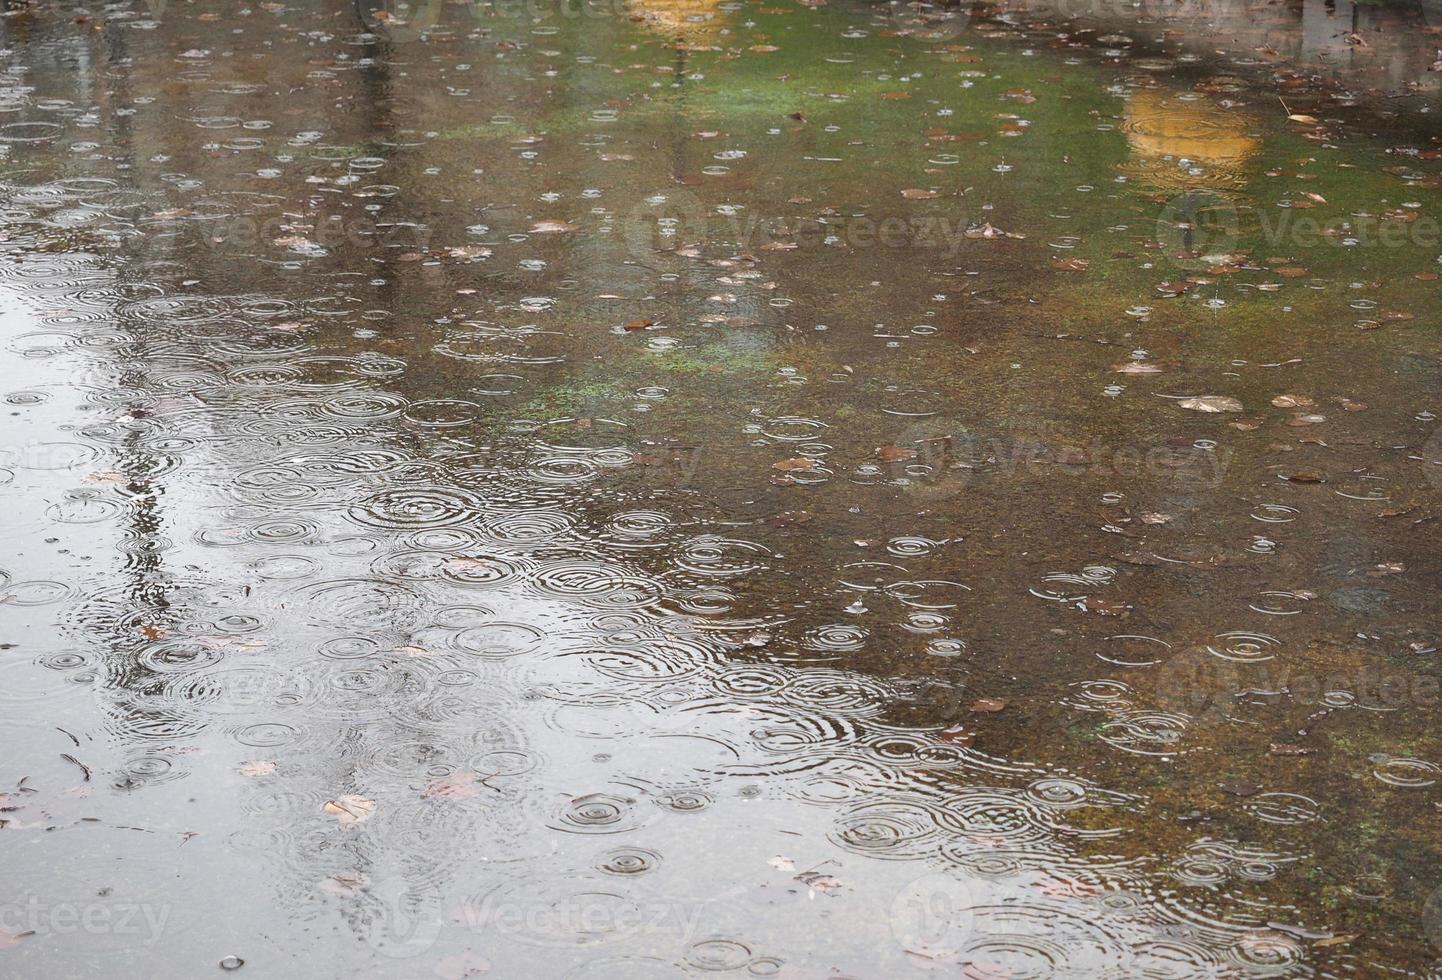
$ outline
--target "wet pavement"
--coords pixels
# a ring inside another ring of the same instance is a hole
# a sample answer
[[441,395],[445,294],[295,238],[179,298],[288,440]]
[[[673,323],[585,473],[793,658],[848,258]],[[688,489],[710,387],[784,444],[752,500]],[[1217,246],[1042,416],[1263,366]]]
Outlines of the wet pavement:
[[1442,175],[1437,10],[1417,5],[1058,3],[950,8],[831,2],[270,3],[221,7],[163,1],[7,8],[0,45],[0,503],[7,511],[0,571],[0,973],[16,977],[619,977],[1430,976],[1442,969],[1442,676],[1439,659]]

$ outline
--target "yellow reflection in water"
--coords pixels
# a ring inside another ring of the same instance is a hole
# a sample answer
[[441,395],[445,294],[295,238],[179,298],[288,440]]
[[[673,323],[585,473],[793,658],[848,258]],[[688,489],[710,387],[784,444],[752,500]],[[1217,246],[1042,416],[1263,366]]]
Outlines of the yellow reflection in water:
[[1253,134],[1254,122],[1249,116],[1217,106],[1201,97],[1182,97],[1163,90],[1145,89],[1134,92],[1125,109],[1123,126],[1133,156],[1121,169],[1146,183],[1168,189],[1184,189],[1194,187],[1239,187],[1245,183],[1245,166],[1256,153],[1261,141]]
[[647,31],[692,46],[708,45],[714,42],[723,27],[725,12],[720,9],[725,0],[626,0],[626,9]]

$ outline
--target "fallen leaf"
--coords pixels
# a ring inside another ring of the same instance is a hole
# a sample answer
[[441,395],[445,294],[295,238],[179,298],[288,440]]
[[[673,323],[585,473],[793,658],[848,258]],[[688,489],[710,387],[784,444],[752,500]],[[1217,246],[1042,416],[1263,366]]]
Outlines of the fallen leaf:
[[480,245],[467,245],[449,248],[446,254],[452,258],[472,259],[489,257],[493,254],[491,249]]
[[915,459],[917,455],[916,451],[893,445],[888,445],[876,448],[876,456],[884,462],[889,463],[899,463]]
[[1131,607],[1125,602],[1093,596],[1083,598],[1077,605],[1082,610],[1108,616],[1121,616],[1126,614]]
[[1319,484],[1325,482],[1324,475],[1316,471],[1296,471],[1288,474],[1278,474],[1281,479],[1291,482],[1303,484]]
[[276,770],[276,762],[267,760],[255,760],[242,763],[237,770],[240,774],[248,776],[260,776],[273,774]]
[[1008,702],[1006,698],[980,698],[972,703],[971,708],[972,712],[992,713],[999,712],[1005,708]]
[[336,817],[341,827],[348,827],[363,822],[373,814],[376,806],[375,801],[353,794],[347,794],[328,801],[323,806],[323,811]]
[[991,240],[1004,238],[1017,239],[1025,239],[1025,234],[1007,232],[997,228],[987,222],[982,225],[969,228],[963,233],[967,239],[982,239]]
[[808,871],[795,875],[793,880],[805,884],[809,888],[815,891],[825,892],[843,888],[842,882],[833,876],[813,871]]
[[1314,404],[1314,400],[1307,396],[1294,394],[1285,394],[1274,397],[1270,403],[1275,407],[1284,408],[1310,407]]
[[910,188],[901,190],[901,196],[906,199],[915,200],[933,199],[938,197],[938,192],[933,190],[920,189],[914,188]]
[[1180,408],[1206,413],[1243,412],[1243,404],[1237,399],[1229,396],[1213,395],[1205,395],[1183,399],[1178,402]]
[[1089,260],[1077,257],[1072,257],[1058,260],[1052,263],[1052,268],[1062,271],[1083,271],[1089,267]]
[[623,323],[623,329],[628,332],[646,329],[654,325],[654,321],[647,319],[637,319]]
[[423,799],[432,800],[447,800],[452,801],[474,798],[477,794],[475,775],[470,771],[459,770],[449,775],[431,782],[421,794]]
[[575,226],[565,221],[549,220],[543,220],[533,224],[530,230],[533,233],[561,233],[570,232],[575,230]]
[[964,748],[969,747],[974,743],[976,736],[975,732],[962,725],[957,725],[948,728],[938,733],[938,739],[946,743]]
[[347,898],[354,897],[366,889],[369,883],[369,878],[363,871],[341,873],[322,879],[318,886],[322,892],[338,897]]
[[809,472],[818,469],[817,460],[803,457],[797,457],[779,461],[773,464],[773,468],[782,472],[803,471]]

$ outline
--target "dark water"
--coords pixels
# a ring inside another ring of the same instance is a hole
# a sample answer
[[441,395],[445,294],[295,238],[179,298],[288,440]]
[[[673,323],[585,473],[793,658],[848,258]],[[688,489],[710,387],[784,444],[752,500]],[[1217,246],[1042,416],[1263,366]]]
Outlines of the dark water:
[[1439,12],[1420,6],[1063,3],[946,9],[837,0],[823,3],[201,4],[18,7],[0,19],[0,339],[5,353],[0,600],[0,974],[17,977],[463,977],[1011,977],[1433,975],[1442,949],[1442,679],[1438,672],[1442,413]]

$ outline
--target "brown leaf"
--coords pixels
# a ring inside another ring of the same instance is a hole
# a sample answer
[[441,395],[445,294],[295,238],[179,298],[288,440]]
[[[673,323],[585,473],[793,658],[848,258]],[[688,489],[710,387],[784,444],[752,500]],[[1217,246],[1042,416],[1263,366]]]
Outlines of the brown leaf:
[[939,192],[932,190],[913,188],[908,188],[901,191],[901,197],[911,200],[918,200],[933,199],[939,196]]
[[629,321],[623,324],[623,329],[628,332],[646,329],[654,325],[654,321],[642,318]]
[[773,464],[773,469],[784,472],[801,471],[810,472],[818,469],[818,464],[816,460],[803,457],[796,457],[779,461]]
[[999,712],[1007,706],[1008,700],[1004,698],[979,698],[970,705],[972,712],[991,713]]
[[477,794],[475,774],[464,770],[459,770],[449,775],[431,782],[421,794],[423,799],[432,800],[462,800],[474,798]]
[[369,877],[364,872],[358,871],[344,872],[322,879],[318,886],[321,891],[334,896],[344,898],[354,897],[366,889],[369,884]]
[[447,250],[448,257],[466,259],[484,258],[493,255],[492,249],[479,245],[454,246]]
[[877,447],[875,452],[877,457],[886,463],[893,464],[915,459],[917,455],[915,450],[905,448],[892,445]]
[[1124,616],[1131,607],[1123,601],[1109,599],[1093,596],[1084,597],[1077,606],[1084,611],[1096,613],[1107,616]]
[[1310,407],[1314,405],[1314,401],[1309,396],[1294,394],[1285,394],[1274,397],[1270,403],[1275,407],[1284,408]]
[[1205,395],[1183,399],[1178,402],[1180,408],[1206,413],[1243,412],[1243,404],[1237,399],[1229,396],[1213,395]]
[[1007,232],[997,228],[987,222],[980,226],[968,228],[964,233],[965,237],[969,239],[977,239],[992,240],[1005,238],[1016,239],[1025,239],[1025,234]]
[[1061,271],[1083,271],[1089,267],[1089,261],[1083,258],[1075,257],[1060,259],[1052,263],[1052,268]]
[[364,821],[372,815],[376,806],[375,801],[353,794],[347,794],[328,801],[323,806],[323,812],[336,817],[341,827],[349,827]]
[[570,232],[575,230],[575,226],[565,221],[551,220],[542,220],[533,224],[530,230],[533,233],[563,233]]
[[1303,484],[1318,484],[1326,482],[1323,474],[1317,471],[1305,471],[1297,471],[1287,474],[1279,474],[1281,479],[1291,482]]
[[970,747],[975,741],[976,733],[963,725],[957,725],[948,728],[937,734],[940,741],[963,748]]
[[830,875],[813,871],[806,871],[796,875],[792,879],[805,885],[812,890],[824,892],[839,889],[844,886],[840,880]]

